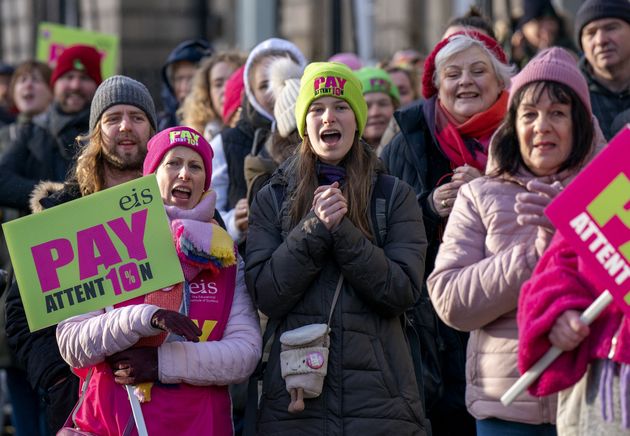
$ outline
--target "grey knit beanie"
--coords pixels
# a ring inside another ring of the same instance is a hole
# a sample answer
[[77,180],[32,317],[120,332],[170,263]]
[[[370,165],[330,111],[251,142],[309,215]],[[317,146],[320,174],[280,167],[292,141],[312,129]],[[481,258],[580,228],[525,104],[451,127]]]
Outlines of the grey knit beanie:
[[582,50],[581,39],[581,34],[584,27],[592,21],[604,18],[617,18],[630,23],[630,1],[626,0],[587,0],[581,5],[576,14],[574,27],[575,31],[575,37],[578,45]]
[[120,104],[126,104],[135,106],[144,111],[148,118],[154,130],[157,130],[157,120],[155,108],[153,100],[148,90],[145,85],[135,80],[123,75],[117,75],[109,78],[102,82],[96,91],[91,104],[89,126],[89,132],[91,133],[102,115],[108,108]]

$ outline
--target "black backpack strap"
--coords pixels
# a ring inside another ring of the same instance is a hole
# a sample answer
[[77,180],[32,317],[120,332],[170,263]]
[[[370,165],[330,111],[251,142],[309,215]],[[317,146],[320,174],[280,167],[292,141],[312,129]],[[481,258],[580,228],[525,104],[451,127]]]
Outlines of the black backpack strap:
[[372,204],[371,210],[373,229],[378,247],[383,247],[386,239],[388,223],[388,218],[391,212],[391,199],[393,194],[399,183],[399,179],[395,177],[383,174],[378,174],[371,200]]

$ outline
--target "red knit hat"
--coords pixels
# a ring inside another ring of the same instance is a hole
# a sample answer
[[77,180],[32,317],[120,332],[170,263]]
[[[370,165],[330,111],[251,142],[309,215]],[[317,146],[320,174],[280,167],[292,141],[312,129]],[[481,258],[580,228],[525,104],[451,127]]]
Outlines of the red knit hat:
[[144,161],[143,168],[143,175],[147,175],[155,172],[160,164],[165,154],[172,149],[179,146],[187,147],[197,152],[201,157],[204,164],[205,174],[205,182],[204,189],[208,190],[211,181],[212,169],[213,150],[202,134],[191,128],[182,126],[176,126],[162,131],[153,136],[149,141],[147,145],[147,154]]
[[85,45],[76,45],[65,49],[57,59],[55,68],[52,73],[49,85],[53,86],[57,79],[69,71],[76,70],[85,72],[91,79],[95,81],[97,86],[102,82],[101,69],[101,56],[94,47]]
[[232,74],[225,83],[224,94],[224,103],[222,117],[224,124],[228,124],[231,118],[241,104],[244,91],[244,72],[245,66],[243,65],[232,73]]
[[495,57],[499,61],[504,64],[508,65],[508,59],[506,54],[499,43],[494,39],[483,33],[473,30],[468,29],[454,33],[445,38],[436,45],[425,61],[422,82],[422,90],[423,96],[427,99],[435,95],[438,91],[433,82],[433,78],[435,70],[435,59],[440,50],[450,43],[453,38],[459,35],[464,35],[481,42]]

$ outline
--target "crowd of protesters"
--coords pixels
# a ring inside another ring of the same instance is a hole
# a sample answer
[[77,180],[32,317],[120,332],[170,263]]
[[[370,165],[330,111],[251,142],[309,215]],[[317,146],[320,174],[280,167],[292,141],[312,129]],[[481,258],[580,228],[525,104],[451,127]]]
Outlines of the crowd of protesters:
[[[262,42],[249,52],[217,51],[204,39],[184,41],[170,53],[162,70],[162,112],[143,83],[119,74],[103,80],[99,51],[85,44],[67,47],[52,66],[29,59],[14,67],[0,64],[0,214],[5,222],[72,202],[145,175],[155,174],[184,281],[107,308],[71,317],[54,326],[30,332],[21,293],[4,240],[0,249],[3,284],[0,359],[12,408],[11,422],[17,435],[140,435],[140,426],[129,397],[137,398],[149,435],[296,435],[585,435],[630,433],[630,322],[614,304],[589,328],[579,315],[603,290],[594,273],[542,212],[630,120],[630,3],[626,0],[586,0],[575,14],[574,34],[549,0],[527,1],[509,41],[499,42],[492,23],[475,9],[448,22],[441,40],[425,55],[413,49],[402,49],[374,67],[349,51],[309,62],[295,43],[275,37]],[[533,385],[507,406],[500,397],[552,344],[565,352]],[[193,291],[212,282],[212,299]]]

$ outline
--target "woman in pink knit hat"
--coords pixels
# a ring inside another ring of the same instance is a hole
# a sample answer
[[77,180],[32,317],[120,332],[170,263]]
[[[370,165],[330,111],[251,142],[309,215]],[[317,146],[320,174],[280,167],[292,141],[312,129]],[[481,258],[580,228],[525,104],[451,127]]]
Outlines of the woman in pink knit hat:
[[182,283],[118,304],[109,312],[97,311],[68,319],[58,325],[57,337],[61,354],[82,378],[84,389],[73,416],[74,425],[95,435],[121,435],[133,428],[133,418],[124,385],[135,385],[149,435],[199,435],[228,436],[233,434],[231,403],[227,385],[242,382],[253,372],[261,354],[261,338],[258,318],[244,283],[243,267],[232,239],[214,220],[216,194],[210,187],[213,151],[199,132],[187,127],[175,127],[160,132],[149,141],[143,168],[143,175],[155,173],[185,279]]
[[537,398],[526,393],[521,395],[509,406],[502,406],[500,398],[519,376],[517,365],[518,331],[516,319],[517,302],[522,284],[529,278],[555,230],[542,213],[544,208],[584,165],[594,153],[602,135],[592,114],[587,84],[570,53],[558,47],[543,51],[512,79],[507,115],[491,141],[487,174],[461,187],[448,222],[432,273],[427,280],[430,297],[438,314],[445,323],[459,330],[471,332],[468,344],[466,367],[466,402],[468,410],[477,420],[477,434],[481,436],[501,434],[524,435],[555,435],[556,396]]

